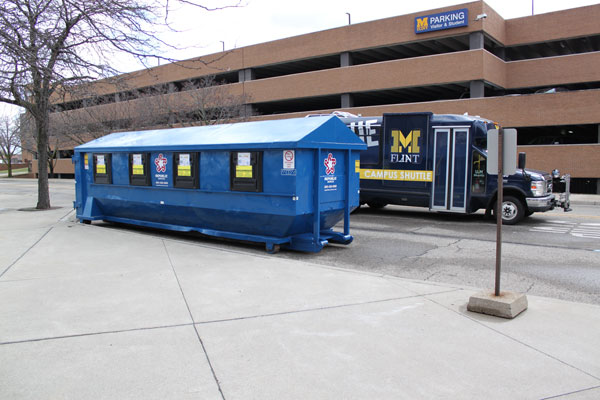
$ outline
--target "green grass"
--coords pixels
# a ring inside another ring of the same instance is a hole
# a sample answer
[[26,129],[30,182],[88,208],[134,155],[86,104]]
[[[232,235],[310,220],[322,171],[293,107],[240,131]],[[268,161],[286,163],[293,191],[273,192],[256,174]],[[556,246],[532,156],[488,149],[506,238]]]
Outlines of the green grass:
[[[13,175],[17,174],[28,173],[28,168],[24,167],[26,168],[13,169],[12,171]],[[0,176],[8,176],[8,170],[2,170],[4,171],[0,171]]]

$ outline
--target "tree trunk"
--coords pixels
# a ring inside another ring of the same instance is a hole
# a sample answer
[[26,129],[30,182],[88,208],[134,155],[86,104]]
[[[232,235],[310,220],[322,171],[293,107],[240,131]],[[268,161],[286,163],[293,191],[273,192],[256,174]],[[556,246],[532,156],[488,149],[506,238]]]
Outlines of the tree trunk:
[[52,153],[49,153],[48,158],[48,174],[49,178],[55,178],[54,173],[54,166]]
[[48,126],[49,118],[47,114],[42,112],[35,116],[37,140],[38,166],[38,198],[37,209],[44,210],[50,209],[50,202],[48,176]]
[[8,154],[9,156],[7,161],[8,173],[8,178],[12,178],[12,162],[11,158],[12,158],[10,153]]

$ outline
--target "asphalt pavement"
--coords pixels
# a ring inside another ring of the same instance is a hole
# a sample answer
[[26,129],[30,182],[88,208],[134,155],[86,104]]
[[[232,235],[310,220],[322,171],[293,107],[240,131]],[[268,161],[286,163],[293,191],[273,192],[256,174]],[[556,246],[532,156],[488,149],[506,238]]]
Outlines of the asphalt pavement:
[[469,296],[483,289],[410,280],[331,267],[264,254],[258,255],[241,249],[171,235],[151,234],[97,223],[86,225],[76,222],[72,208],[73,183],[51,181],[53,211],[18,211],[35,205],[35,185],[29,181],[0,179],[0,399],[409,399],[599,399],[600,394],[600,306],[529,296],[529,309],[511,321],[466,311]]

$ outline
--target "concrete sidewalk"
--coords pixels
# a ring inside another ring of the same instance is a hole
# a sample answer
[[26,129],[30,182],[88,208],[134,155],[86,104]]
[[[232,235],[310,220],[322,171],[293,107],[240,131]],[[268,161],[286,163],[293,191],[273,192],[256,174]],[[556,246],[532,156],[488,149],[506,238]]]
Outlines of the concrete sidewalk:
[[529,309],[512,321],[466,312],[468,297],[478,289],[420,282],[333,268],[266,255],[252,255],[235,246],[217,246],[214,242],[100,224],[86,225],[75,223],[69,196],[72,186],[55,189],[52,203],[63,208],[44,212],[16,211],[31,199],[22,192],[0,190],[0,399],[391,399],[451,398],[478,399],[600,399],[600,307],[529,296]]
[[596,194],[571,194],[570,196],[570,200],[572,205],[600,205],[600,195]]

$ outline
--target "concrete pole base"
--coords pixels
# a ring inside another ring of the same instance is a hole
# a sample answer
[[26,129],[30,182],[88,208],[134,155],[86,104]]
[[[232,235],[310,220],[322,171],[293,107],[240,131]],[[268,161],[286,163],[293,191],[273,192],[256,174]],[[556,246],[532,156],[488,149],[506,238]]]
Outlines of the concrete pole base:
[[480,313],[510,319],[514,318],[528,308],[528,302],[525,294],[509,292],[500,292],[500,296],[495,296],[494,291],[482,291],[470,297],[467,309],[472,312]]

